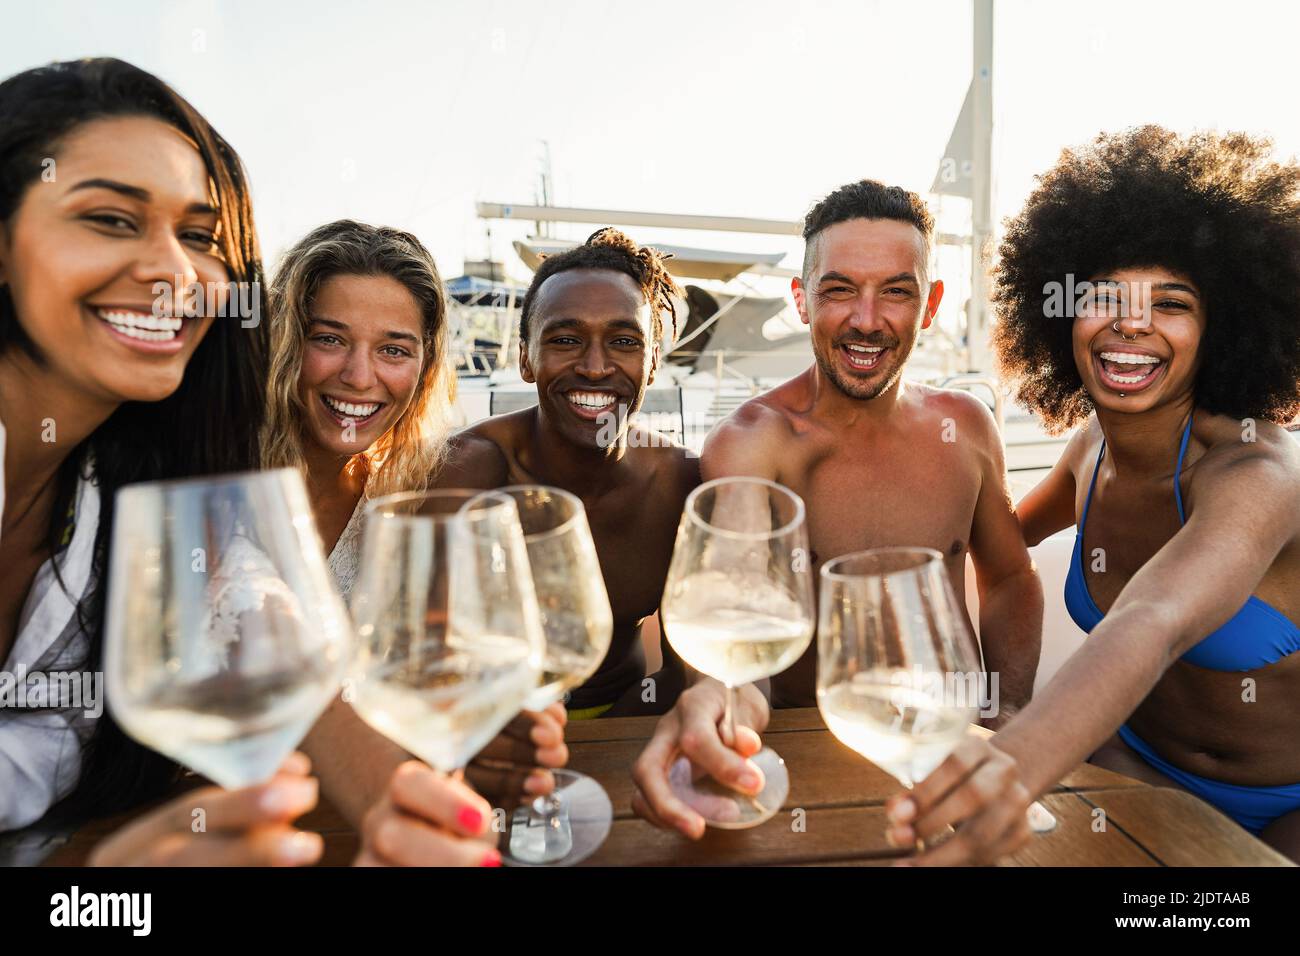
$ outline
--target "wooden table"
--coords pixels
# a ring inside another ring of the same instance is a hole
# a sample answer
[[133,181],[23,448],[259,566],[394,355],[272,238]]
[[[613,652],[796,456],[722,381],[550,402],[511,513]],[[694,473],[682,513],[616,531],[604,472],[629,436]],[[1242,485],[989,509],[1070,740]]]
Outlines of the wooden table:
[[[899,789],[895,780],[840,743],[826,728],[816,708],[775,711],[763,738],[785,759],[792,783],[781,813],[754,829],[734,831],[710,829],[698,843],[652,826],[631,814],[630,768],[653,729],[656,718],[625,718],[570,723],[565,731],[571,750],[570,766],[599,780],[612,798],[616,816],[609,837],[586,865],[888,865],[904,853],[885,843],[884,800]],[[1286,865],[1290,862],[1204,802],[1187,793],[1150,785],[1086,764],[1068,775],[1042,802],[1060,821],[1054,832],[1039,835],[1005,865],[1090,866]],[[796,809],[802,809],[803,832],[795,831]],[[1104,829],[1093,827],[1104,811]]]
[[[629,772],[658,718],[617,718],[569,723],[565,733],[571,750],[570,766],[597,779],[607,789],[616,817],[606,843],[584,864],[593,866],[758,865],[887,866],[904,853],[886,844],[883,801],[899,788],[893,779],[838,742],[825,727],[816,708],[775,711],[764,737],[787,762],[792,786],[781,813],[758,827],[736,831],[710,829],[698,843],[673,832],[660,830],[634,816],[630,808],[633,785]],[[1060,821],[1054,832],[1036,835],[1028,846],[1003,865],[1024,866],[1288,866],[1290,862],[1204,802],[1187,793],[1149,785],[1087,764],[1069,774],[1042,802]],[[323,833],[326,849],[320,865],[348,865],[358,852],[359,838],[331,805],[324,804],[302,819],[300,826]],[[123,822],[120,818],[87,824],[47,862],[53,865],[79,865],[97,840]]]

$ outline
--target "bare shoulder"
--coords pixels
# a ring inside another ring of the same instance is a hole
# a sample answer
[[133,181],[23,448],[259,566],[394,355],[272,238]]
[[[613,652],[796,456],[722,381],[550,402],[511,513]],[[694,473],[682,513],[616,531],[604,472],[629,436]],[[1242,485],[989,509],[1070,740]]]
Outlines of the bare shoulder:
[[986,404],[969,391],[937,387],[919,383],[908,383],[907,387],[926,412],[951,419],[959,426],[973,428],[976,436],[985,441],[997,439],[999,435],[995,416]]
[[748,441],[777,440],[790,437],[796,433],[795,420],[797,413],[794,404],[795,382],[789,382],[749,399],[716,425],[710,438],[719,433],[726,432],[732,435],[743,434]]
[[715,425],[705,442],[701,454],[701,474],[706,479],[730,475],[749,475],[775,479],[779,473],[778,462],[783,448],[788,449],[790,439],[796,436],[795,415],[780,392],[783,386],[751,399]]
[[1300,441],[1283,427],[1267,421],[1248,419],[1244,421],[1220,415],[1198,416],[1193,426],[1193,436],[1207,448],[1191,473],[1190,488],[1230,481],[1248,482],[1260,490],[1281,496],[1284,501],[1300,504]]
[[457,432],[448,439],[448,451],[445,462],[434,481],[436,487],[496,488],[508,483],[510,454],[506,450],[512,446],[512,434],[516,429],[513,423],[504,421],[529,410],[489,418]]
[[909,427],[924,429],[931,428],[947,442],[954,442],[960,448],[975,456],[982,464],[1000,472],[1004,458],[1002,436],[993,413],[981,400],[968,391],[944,388],[917,383],[907,383],[907,402],[911,407]]
[[1082,426],[1077,427],[1071,435],[1062,454],[1061,459],[1077,477],[1084,466],[1090,467],[1095,461],[1104,437],[1096,416],[1092,413]]
[[654,478],[653,488],[683,499],[700,482],[700,470],[699,457],[689,448],[666,434],[634,424],[629,427],[627,437],[630,453],[635,456],[638,466],[652,473]]

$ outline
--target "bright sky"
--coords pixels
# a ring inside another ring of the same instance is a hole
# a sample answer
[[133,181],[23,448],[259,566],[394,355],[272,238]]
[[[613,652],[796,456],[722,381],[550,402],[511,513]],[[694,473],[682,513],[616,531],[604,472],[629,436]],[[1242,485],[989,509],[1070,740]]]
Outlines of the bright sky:
[[[930,186],[968,83],[971,58],[970,0],[811,2],[792,0],[601,2],[594,0],[440,0],[436,3],[236,0],[115,0],[113,4],[44,0],[6,9],[0,41],[0,76],[53,60],[92,55],[116,55],[162,76],[194,103],[238,150],[251,171],[256,215],[268,263],[309,228],[343,215],[412,229],[431,247],[446,277],[488,252],[485,224],[474,216],[475,200],[533,202],[545,141],[549,144],[557,205],[795,219],[831,188],[864,175],[923,191]],[[1300,5],[1268,3],[997,0],[994,49],[996,213],[1012,215],[1062,146],[1086,141],[1098,132],[1152,121],[1183,130],[1212,127],[1270,134],[1283,155],[1299,154]],[[801,246],[784,238],[633,231],[636,238],[739,249],[789,251],[785,265],[797,265]],[[521,276],[527,274],[507,243],[527,233],[527,225],[496,223],[491,250]],[[559,233],[581,239],[591,228],[571,225]]]

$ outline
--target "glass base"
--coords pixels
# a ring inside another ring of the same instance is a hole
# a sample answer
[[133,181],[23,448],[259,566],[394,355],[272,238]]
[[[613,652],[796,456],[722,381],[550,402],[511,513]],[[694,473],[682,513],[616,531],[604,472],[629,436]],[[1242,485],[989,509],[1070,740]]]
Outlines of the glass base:
[[610,798],[594,779],[570,770],[551,770],[556,782],[554,795],[559,797],[559,812],[552,811],[551,796],[543,796],[515,809],[506,838],[506,849],[502,856],[503,863],[512,866],[570,866],[588,857],[603,844],[610,830],[613,816]]
[[709,826],[724,829],[742,829],[756,826],[770,819],[781,807],[789,791],[789,776],[783,759],[771,748],[766,747],[749,759],[762,771],[765,781],[762,791],[753,796],[740,793],[719,783],[695,768],[685,756],[678,758],[670,768],[668,781],[675,796],[702,816]]
[[1027,815],[1028,821],[1032,832],[1039,834],[1051,832],[1057,828],[1058,820],[1041,802],[1036,801],[1028,807]]

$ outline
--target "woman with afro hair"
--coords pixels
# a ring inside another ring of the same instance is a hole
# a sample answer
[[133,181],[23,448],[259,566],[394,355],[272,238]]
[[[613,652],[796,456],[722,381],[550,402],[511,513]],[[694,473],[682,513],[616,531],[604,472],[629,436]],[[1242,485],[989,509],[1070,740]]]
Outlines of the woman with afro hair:
[[999,321],[993,338],[1005,383],[1055,431],[1077,427],[1057,465],[1016,509],[1029,546],[1074,524],[1077,538],[1064,594],[1068,611],[1090,637],[1033,701],[992,740],[967,742],[912,793],[891,800],[892,839],[926,838],[959,823],[957,835],[918,862],[989,862],[1028,840],[1023,810],[1083,759],[1147,782],[1195,793],[1290,858],[1300,860],[1300,446],[1284,427],[1300,410],[1300,165],[1270,161],[1271,143],[1239,134],[1181,136],[1150,126],[1098,138],[1090,147],[1065,151],[1009,226],[1001,247],[994,297]]

